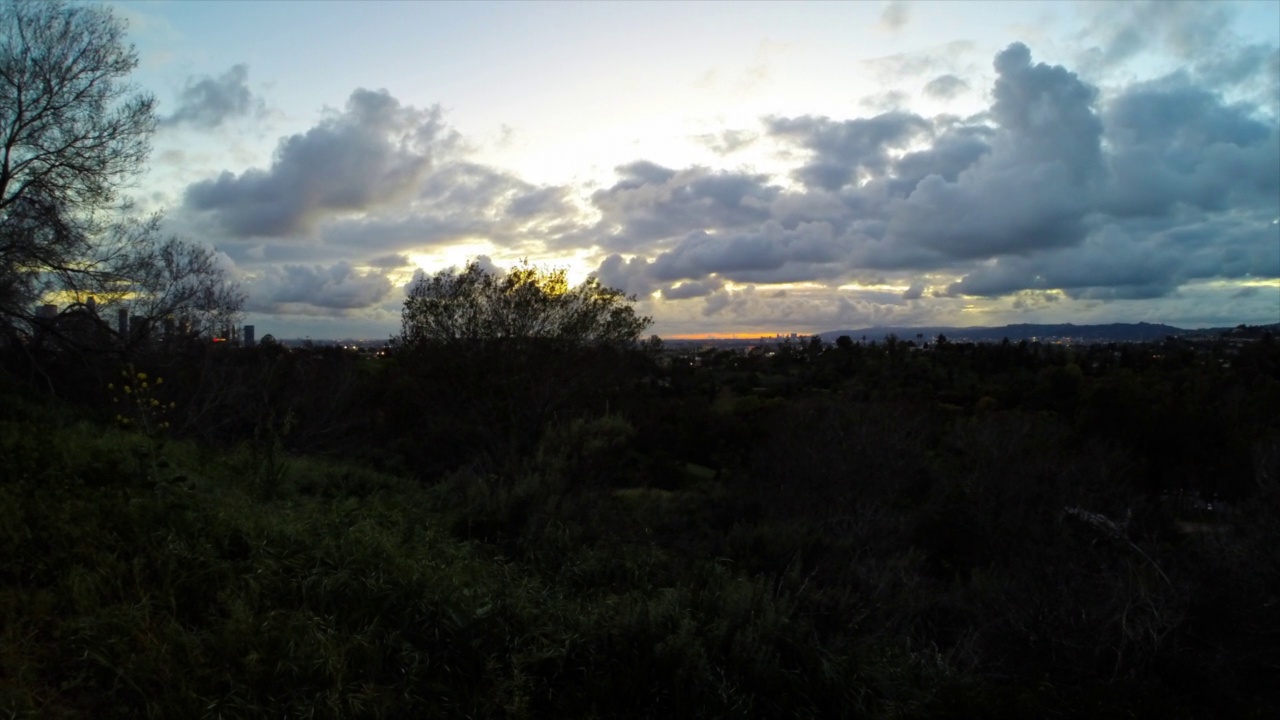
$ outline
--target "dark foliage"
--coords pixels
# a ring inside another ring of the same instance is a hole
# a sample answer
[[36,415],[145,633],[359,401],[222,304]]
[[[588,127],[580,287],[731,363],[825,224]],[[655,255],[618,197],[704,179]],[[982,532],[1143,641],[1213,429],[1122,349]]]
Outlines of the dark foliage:
[[[1280,663],[1280,348],[1266,334],[1250,340],[1077,348],[1023,344],[811,343],[750,354],[530,343],[521,354],[478,343],[470,354],[419,349],[380,359],[335,349],[188,347],[154,354],[79,382],[62,402],[5,374],[0,415],[0,707],[19,716],[565,717],[1265,717],[1280,701],[1272,681]],[[141,430],[103,429],[118,410],[121,371],[138,391],[174,407]]]

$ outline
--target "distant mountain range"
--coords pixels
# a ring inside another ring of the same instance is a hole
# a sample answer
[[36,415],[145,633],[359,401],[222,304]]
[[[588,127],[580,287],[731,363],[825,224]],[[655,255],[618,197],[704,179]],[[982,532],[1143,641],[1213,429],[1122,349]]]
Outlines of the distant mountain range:
[[[1184,329],[1162,324],[1140,322],[1091,325],[1059,324],[1018,324],[993,327],[878,327],[824,332],[819,334],[824,342],[834,342],[838,337],[846,335],[855,340],[863,339],[881,341],[891,334],[902,340],[916,340],[918,335],[931,342],[940,334],[953,341],[998,342],[1006,338],[1012,341],[1039,339],[1068,339],[1090,342],[1142,342],[1162,340],[1170,335],[1175,337],[1235,334],[1241,332],[1236,328]],[[1268,330],[1274,334],[1280,334],[1280,323],[1255,327]]]

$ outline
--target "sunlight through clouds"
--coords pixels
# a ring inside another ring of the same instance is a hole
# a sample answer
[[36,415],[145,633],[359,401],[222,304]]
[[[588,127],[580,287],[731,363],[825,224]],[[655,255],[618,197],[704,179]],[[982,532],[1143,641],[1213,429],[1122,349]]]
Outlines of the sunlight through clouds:
[[[1280,65],[1280,8],[1266,3],[1008,3],[486,4],[323,4],[301,18],[285,4],[265,2],[251,24],[240,5],[123,3],[145,63],[136,80],[159,94],[164,119],[141,198],[165,212],[168,230],[217,245],[264,296],[249,303],[273,326],[288,327],[297,304],[271,298],[306,298],[309,317],[329,311],[349,325],[366,316],[370,335],[389,331],[394,293],[418,271],[433,272],[482,256],[499,268],[527,260],[567,270],[575,283],[592,274],[639,297],[657,333],[823,331],[842,325],[1125,320],[1158,316],[1172,323],[1278,322],[1269,292],[1280,277],[1280,121],[1274,96]],[[320,56],[344,40],[339,27],[376,40],[365,53]]]

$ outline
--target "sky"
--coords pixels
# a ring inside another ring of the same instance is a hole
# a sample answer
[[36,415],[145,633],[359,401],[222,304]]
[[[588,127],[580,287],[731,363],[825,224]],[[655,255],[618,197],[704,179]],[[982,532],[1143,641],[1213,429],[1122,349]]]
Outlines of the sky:
[[140,209],[165,213],[165,231],[210,245],[248,294],[246,322],[278,337],[386,339],[397,332],[406,289],[415,279],[477,260],[496,271],[526,260],[627,291],[660,336],[752,336],[891,326],[1141,322],[1201,327],[1280,322],[1280,2],[535,2],[113,2],[141,59],[131,80],[157,97],[160,119],[148,171],[131,190]]

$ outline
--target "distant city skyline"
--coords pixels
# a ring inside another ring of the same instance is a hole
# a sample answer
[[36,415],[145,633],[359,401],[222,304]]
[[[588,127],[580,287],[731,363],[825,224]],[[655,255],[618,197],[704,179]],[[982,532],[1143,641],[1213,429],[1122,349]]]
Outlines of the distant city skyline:
[[478,257],[498,269],[526,259],[633,292],[661,337],[824,332],[842,327],[1157,322],[1188,328],[1280,322],[1280,2],[892,2],[877,3],[428,2],[114,2],[142,61],[132,80],[158,96],[161,118],[148,173],[133,191],[140,210],[165,212],[165,230],[211,245],[248,292],[247,323],[276,338],[386,338],[397,332],[407,282]]

